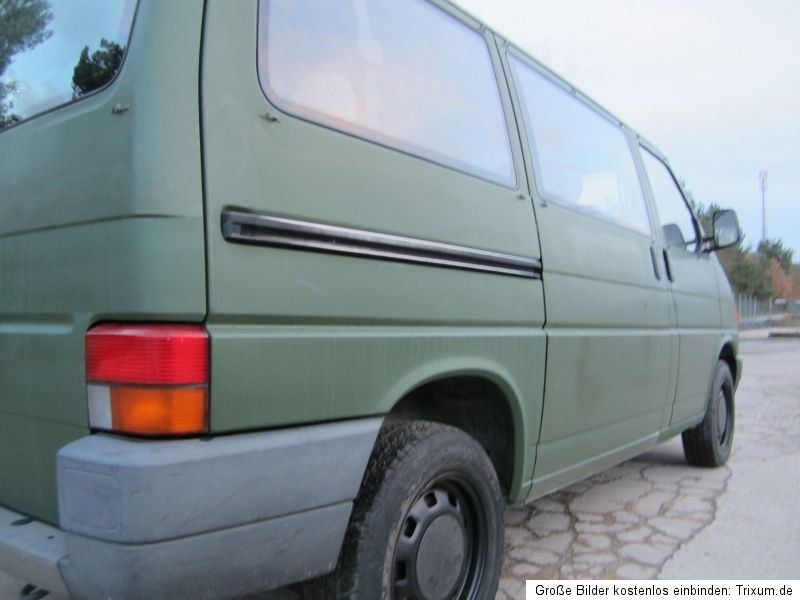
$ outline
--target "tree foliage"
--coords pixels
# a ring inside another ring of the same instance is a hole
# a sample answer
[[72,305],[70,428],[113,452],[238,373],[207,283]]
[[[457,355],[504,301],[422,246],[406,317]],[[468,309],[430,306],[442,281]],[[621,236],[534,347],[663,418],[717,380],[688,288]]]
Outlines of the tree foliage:
[[[751,247],[746,246],[744,236],[737,245],[717,252],[718,257],[736,294],[751,295],[762,299],[779,298],[793,300],[800,297],[800,265],[792,265],[793,250],[784,246],[780,239],[770,239],[760,242],[754,252]],[[704,205],[693,201],[693,206],[700,222],[707,235],[713,232],[713,213],[720,209],[716,204]]]
[[777,261],[785,272],[788,273],[792,266],[793,250],[785,247],[780,239],[767,239],[761,241],[758,246],[757,252]]
[[90,55],[88,46],[84,47],[80,54],[78,62],[74,68],[72,82],[73,98],[77,98],[102,87],[112,79],[120,66],[124,55],[124,47],[112,41],[102,38],[100,42],[100,48]]
[[798,292],[798,296],[800,296],[800,264],[793,264],[791,268],[789,273],[792,279],[794,285],[794,289]]
[[[52,31],[46,29],[53,17],[50,7],[50,3],[46,0],[0,0],[0,79],[4,76],[7,69],[11,64],[16,54],[22,51],[29,50],[46,40],[52,35]],[[13,113],[13,102],[12,98],[17,88],[15,82],[7,81],[0,81],[0,129],[19,120],[18,116]]]
[[0,129],[19,121],[19,117],[12,112],[13,106],[13,102],[5,99],[12,97],[16,92],[17,86],[14,82],[4,83],[0,81]]
[[776,298],[795,300],[795,290],[794,283],[788,272],[784,270],[779,262],[775,258],[771,258],[769,270],[772,281],[772,295]]

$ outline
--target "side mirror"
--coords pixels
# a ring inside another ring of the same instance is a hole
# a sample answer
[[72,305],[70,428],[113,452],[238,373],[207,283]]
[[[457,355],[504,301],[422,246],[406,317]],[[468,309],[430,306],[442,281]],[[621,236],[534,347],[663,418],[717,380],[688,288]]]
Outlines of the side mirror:
[[713,234],[712,243],[708,249],[712,251],[718,250],[733,246],[739,242],[741,238],[741,231],[736,213],[732,210],[727,209],[715,211],[712,218],[713,224]]

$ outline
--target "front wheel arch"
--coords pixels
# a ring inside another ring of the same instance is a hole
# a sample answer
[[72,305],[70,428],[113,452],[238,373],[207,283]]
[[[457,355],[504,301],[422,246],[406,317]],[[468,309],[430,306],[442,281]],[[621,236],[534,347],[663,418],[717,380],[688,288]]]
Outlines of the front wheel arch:
[[695,426],[684,431],[682,437],[684,452],[687,462],[694,466],[715,467],[724,465],[730,456],[733,442],[735,418],[735,382],[728,363],[721,359],[717,364],[706,412],[701,422]]

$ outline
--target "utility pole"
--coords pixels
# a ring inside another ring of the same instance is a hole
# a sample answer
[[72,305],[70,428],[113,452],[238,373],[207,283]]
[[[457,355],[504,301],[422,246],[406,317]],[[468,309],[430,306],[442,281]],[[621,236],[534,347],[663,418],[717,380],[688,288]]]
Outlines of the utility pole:
[[765,198],[765,192],[767,187],[768,173],[767,169],[763,169],[759,172],[759,176],[762,205],[762,240],[765,244],[767,240],[767,212]]

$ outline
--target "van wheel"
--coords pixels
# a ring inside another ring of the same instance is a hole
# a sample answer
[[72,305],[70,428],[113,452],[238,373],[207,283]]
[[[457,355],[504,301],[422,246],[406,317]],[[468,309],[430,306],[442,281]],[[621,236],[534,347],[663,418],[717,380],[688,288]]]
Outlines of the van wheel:
[[429,422],[417,421],[388,425],[382,431],[373,451],[351,519],[336,572],[309,584],[306,597],[394,600],[489,599],[495,596],[503,557],[503,499],[495,471],[483,448],[472,438],[459,429]]
[[686,459],[689,464],[697,466],[716,467],[725,464],[729,457],[731,452],[734,430],[735,413],[734,394],[734,384],[730,369],[724,361],[719,361],[706,414],[702,422],[696,426],[683,432],[682,437],[684,452]]

